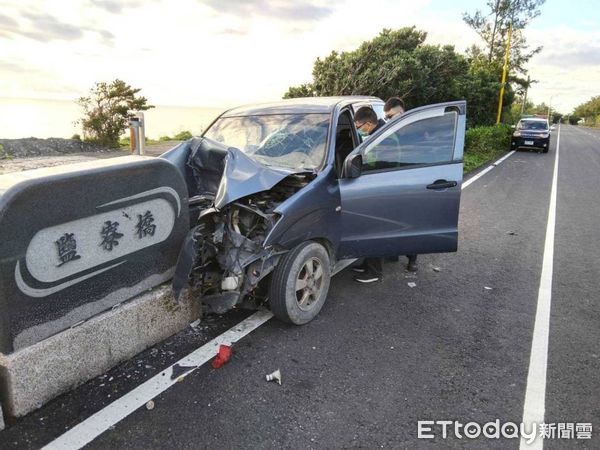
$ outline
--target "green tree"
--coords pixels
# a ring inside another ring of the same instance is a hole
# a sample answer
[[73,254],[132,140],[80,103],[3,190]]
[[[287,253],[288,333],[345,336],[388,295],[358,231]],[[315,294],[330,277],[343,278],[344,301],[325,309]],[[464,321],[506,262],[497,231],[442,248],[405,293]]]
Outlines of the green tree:
[[551,123],[555,124],[556,123],[562,123],[564,115],[561,113],[557,111],[553,111],[551,114]]
[[590,100],[579,105],[574,109],[573,116],[576,116],[577,119],[582,118],[585,120],[585,124],[594,126],[600,124],[600,95],[592,97]]
[[[398,95],[402,97],[408,108],[434,103],[466,98],[469,106],[469,125],[494,124],[498,99],[500,66],[494,61],[490,62],[476,49],[466,55],[458,54],[452,46],[425,45],[427,34],[411,26],[395,30],[385,29],[374,39],[362,43],[356,50],[339,53],[335,51],[323,59],[318,58],[314,63],[311,83],[289,88],[283,98],[312,96],[359,95],[374,95],[384,99]],[[505,95],[505,105],[510,106],[515,93],[509,87]]]
[[505,49],[508,37],[509,25],[512,24],[513,30],[511,41],[511,50],[510,54],[511,68],[522,74],[526,73],[525,65],[531,57],[540,52],[542,47],[530,49],[522,32],[532,20],[540,15],[540,8],[546,0],[488,0],[486,3],[487,11],[476,10],[473,14],[463,13],[463,21],[476,31],[485,43],[485,48],[489,61],[496,60],[501,61],[504,57]]
[[303,84],[299,86],[295,87],[290,87],[283,97],[284,99],[292,98],[311,97],[316,95],[313,88],[312,84],[308,83],[309,84]]
[[128,128],[128,117],[135,111],[143,111],[155,107],[147,104],[147,99],[136,95],[142,90],[132,87],[120,79],[116,79],[110,83],[98,82],[90,91],[90,95],[86,97],[81,97],[76,101],[83,109],[83,116],[78,122],[82,127],[85,139],[107,146],[114,147],[119,147],[119,136]]
[[[488,61],[486,56],[476,47],[470,49],[467,53],[469,60],[469,69],[467,74],[462,80],[463,85],[461,89],[462,97],[467,100],[468,112],[467,117],[469,126],[490,125],[495,124],[497,112],[500,87],[500,64],[496,61]],[[508,84],[505,89],[503,103],[505,110],[510,110],[514,99],[514,93]],[[505,114],[502,116],[507,119]],[[510,124],[510,118],[508,120]]]

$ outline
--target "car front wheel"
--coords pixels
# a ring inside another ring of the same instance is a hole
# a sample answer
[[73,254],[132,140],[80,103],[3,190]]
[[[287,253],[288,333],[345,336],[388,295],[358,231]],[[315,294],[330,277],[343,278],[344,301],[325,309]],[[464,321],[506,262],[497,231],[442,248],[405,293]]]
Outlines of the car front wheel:
[[306,324],[314,318],[320,311],[326,299],[330,283],[330,260],[327,250],[319,243],[312,241],[308,241],[299,245],[284,256],[275,269],[271,282],[270,291],[270,304],[273,314],[282,321],[298,325]]

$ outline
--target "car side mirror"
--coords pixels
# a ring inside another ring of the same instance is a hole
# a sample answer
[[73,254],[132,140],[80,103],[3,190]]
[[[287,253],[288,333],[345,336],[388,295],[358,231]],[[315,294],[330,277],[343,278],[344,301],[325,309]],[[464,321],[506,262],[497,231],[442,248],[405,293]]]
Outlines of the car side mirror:
[[356,178],[361,175],[363,162],[361,154],[354,154],[347,157],[344,163],[344,174],[346,178]]

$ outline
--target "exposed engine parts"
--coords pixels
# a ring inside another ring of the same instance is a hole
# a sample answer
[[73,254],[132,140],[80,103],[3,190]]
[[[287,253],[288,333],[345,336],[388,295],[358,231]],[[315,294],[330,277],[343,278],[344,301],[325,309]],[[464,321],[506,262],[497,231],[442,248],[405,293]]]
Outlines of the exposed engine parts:
[[306,185],[315,177],[311,174],[293,174],[284,179],[268,191],[264,191],[247,196],[227,205],[221,211],[214,208],[203,210],[198,219],[198,224],[193,230],[192,238],[195,252],[195,257],[191,270],[189,281],[192,293],[200,296],[211,312],[221,313],[241,303],[254,307],[264,301],[265,295],[261,295],[260,282],[273,271],[282,254],[286,253],[288,249],[271,247],[265,248],[263,243],[279,218],[275,210],[284,201]]

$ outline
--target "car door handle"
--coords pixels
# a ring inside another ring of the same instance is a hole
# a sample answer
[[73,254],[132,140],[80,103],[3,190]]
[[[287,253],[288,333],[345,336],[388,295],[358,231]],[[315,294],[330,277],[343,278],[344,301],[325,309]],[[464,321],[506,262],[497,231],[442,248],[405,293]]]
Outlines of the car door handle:
[[438,190],[450,188],[457,186],[457,181],[437,180],[435,182],[426,186],[427,189],[431,189]]

